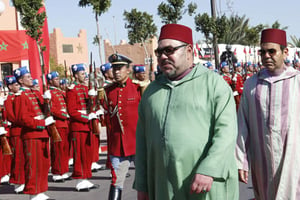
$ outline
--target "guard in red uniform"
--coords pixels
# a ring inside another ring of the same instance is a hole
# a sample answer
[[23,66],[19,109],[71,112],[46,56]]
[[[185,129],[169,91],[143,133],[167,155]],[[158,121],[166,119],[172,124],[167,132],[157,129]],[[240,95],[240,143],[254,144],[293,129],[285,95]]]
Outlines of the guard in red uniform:
[[16,78],[13,76],[6,76],[5,79],[5,83],[8,87],[9,91],[8,95],[4,103],[6,114],[6,115],[10,129],[9,130],[10,134],[9,141],[12,151],[13,155],[12,156],[11,168],[10,183],[15,185],[15,191],[16,193],[20,193],[24,190],[25,182],[25,170],[24,172],[25,161],[23,149],[23,143],[21,137],[21,128],[16,122],[16,120],[14,112],[14,103],[15,95],[20,95],[19,90],[20,90],[20,86],[17,82]]
[[[10,179],[11,163],[11,155],[5,154],[2,152],[2,148],[0,143],[0,183],[8,183]],[[6,97],[0,97],[0,135],[5,135],[2,137],[6,137],[6,141],[8,141],[9,135],[10,137],[9,130],[7,125],[6,116],[6,112],[4,108],[4,102]]]
[[236,104],[236,110],[238,110],[238,108],[241,96],[242,96],[243,91],[244,79],[243,81],[242,69],[241,62],[240,64],[239,62],[234,64],[235,66],[235,72],[232,79],[233,85],[235,86],[233,91],[234,97]]
[[[10,169],[7,169],[5,155],[3,153],[1,143],[0,144],[0,170],[1,184],[4,183],[8,183],[9,181],[9,173]],[[0,137],[5,137],[7,136],[7,132],[3,126],[1,127],[0,128]]]
[[91,170],[91,166],[93,159],[93,154],[91,153],[93,150],[93,145],[91,129],[89,121],[97,118],[96,114],[92,113],[88,114],[87,109],[88,95],[96,95],[94,91],[88,91],[88,87],[85,84],[86,75],[85,74],[85,64],[76,64],[71,66],[73,74],[75,79],[74,83],[68,88],[67,93],[67,109],[70,116],[70,126],[72,137],[72,142],[74,155],[73,156],[74,161],[72,178],[77,179],[76,186],[76,191],[88,190],[92,188],[96,188],[99,186],[92,183],[86,179],[91,178],[92,174]]
[[104,87],[108,85],[109,85],[114,82],[113,72],[112,71],[112,67],[111,63],[106,63],[102,65],[101,64],[100,69],[105,79],[103,87],[104,85]]
[[43,99],[41,94],[37,91],[31,89],[32,85],[32,79],[31,75],[27,69],[27,67],[22,67],[14,70],[14,75],[21,86],[21,95],[16,96],[14,106],[15,104],[15,115],[17,124],[22,126],[21,135],[22,136],[25,159],[25,187],[22,193],[30,194],[30,200],[42,200],[50,198],[44,193],[48,188],[48,173],[50,165],[49,136],[45,126],[55,123],[55,122],[52,116],[45,118],[42,112]]
[[244,78],[244,81],[253,76],[254,74],[254,68],[251,62],[249,60],[246,64],[247,73],[246,74]]
[[231,76],[230,71],[228,63],[225,61],[221,63],[221,70],[223,79],[227,82],[230,87],[232,87],[232,74]]
[[63,181],[69,178],[68,172],[69,170],[68,159],[69,161],[69,146],[70,148],[69,139],[69,135],[68,120],[69,116],[67,110],[65,98],[62,90],[59,88],[60,84],[59,76],[58,72],[54,71],[46,75],[49,87],[49,90],[46,91],[43,96],[46,98],[51,100],[51,112],[56,122],[56,127],[61,137],[62,141],[60,142],[54,142],[51,139],[51,169],[53,181]]
[[104,103],[105,110],[109,113],[109,120],[110,125],[108,145],[108,151],[112,166],[112,181],[109,194],[109,200],[117,200],[121,199],[121,195],[126,175],[130,166],[130,162],[134,160],[136,143],[136,128],[138,117],[138,105],[141,98],[141,89],[139,85],[133,83],[129,76],[130,70],[129,65],[132,61],[125,56],[118,54],[114,54],[109,57],[109,61],[112,65],[115,82],[105,89],[107,95],[107,99]]

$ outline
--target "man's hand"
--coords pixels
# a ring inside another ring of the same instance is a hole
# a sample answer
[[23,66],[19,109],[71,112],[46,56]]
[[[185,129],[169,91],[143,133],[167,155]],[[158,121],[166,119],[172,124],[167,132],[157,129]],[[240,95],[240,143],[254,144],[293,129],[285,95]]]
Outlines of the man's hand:
[[248,171],[243,170],[239,169],[238,171],[239,177],[239,181],[240,181],[246,184],[248,183]]
[[213,184],[213,179],[212,177],[200,174],[196,174],[194,177],[193,181],[191,185],[190,193],[196,193],[207,192],[211,190],[212,182]]
[[138,191],[137,194],[137,200],[149,200],[148,194],[149,193],[145,192]]

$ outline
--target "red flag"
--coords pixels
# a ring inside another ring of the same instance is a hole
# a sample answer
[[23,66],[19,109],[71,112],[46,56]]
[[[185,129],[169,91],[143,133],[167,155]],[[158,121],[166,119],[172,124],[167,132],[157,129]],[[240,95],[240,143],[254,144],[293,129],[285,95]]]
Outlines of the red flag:
[[194,50],[194,56],[196,57],[197,56],[197,52],[195,48]]
[[21,31],[11,30],[9,31],[0,31],[0,61],[3,62],[11,62],[23,60],[27,60],[28,58],[28,47],[29,49],[28,42],[28,38],[25,32],[26,31]]
[[235,47],[234,51],[234,55],[236,55],[237,54],[236,49]]
[[244,46],[244,52],[243,50],[244,54],[247,54],[246,49]]
[[[42,82],[42,72],[40,62],[40,58],[36,42],[33,38],[29,43],[30,50],[29,53],[29,59],[30,71],[33,78],[33,79],[37,79],[39,80],[39,84],[42,92],[43,85]],[[43,34],[42,34],[41,38],[43,41],[41,45],[46,47],[46,51],[43,52],[44,62],[44,70],[45,74],[49,73],[49,36],[48,27],[47,18],[46,16],[44,23],[44,25],[42,29]],[[42,7],[41,7],[38,13],[45,12],[45,6],[44,6]]]
[[196,43],[196,49],[200,51],[200,49],[198,45],[198,43]]
[[251,48],[249,48],[249,54],[251,54]]

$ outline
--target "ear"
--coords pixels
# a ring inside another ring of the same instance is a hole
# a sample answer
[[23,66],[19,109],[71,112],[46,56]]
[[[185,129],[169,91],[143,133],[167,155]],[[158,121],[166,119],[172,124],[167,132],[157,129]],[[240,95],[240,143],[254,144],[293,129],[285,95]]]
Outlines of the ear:
[[286,58],[288,56],[288,52],[289,52],[288,48],[285,48],[283,51],[283,52],[285,55]]
[[23,78],[24,77],[22,77],[18,79],[18,81],[21,85],[22,84],[24,83]]

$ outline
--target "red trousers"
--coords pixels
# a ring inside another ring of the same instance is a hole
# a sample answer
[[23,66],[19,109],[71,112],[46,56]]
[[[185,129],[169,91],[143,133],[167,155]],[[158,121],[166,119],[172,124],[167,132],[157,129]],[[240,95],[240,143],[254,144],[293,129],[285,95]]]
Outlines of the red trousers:
[[48,190],[48,173],[50,166],[49,140],[49,138],[38,138],[36,139],[29,139],[23,140],[24,151],[25,155],[25,183],[24,194],[30,194],[32,195],[44,192]]
[[52,174],[61,175],[69,171],[68,161],[69,159],[69,150],[70,146],[69,141],[69,132],[68,128],[57,128],[58,131],[62,139],[62,141],[60,142],[53,142],[51,139],[51,170]]
[[13,153],[12,157],[11,168],[10,183],[17,184],[24,184],[25,182],[25,160],[23,148],[23,142],[21,138],[21,136],[12,136],[10,137],[9,138],[9,142]]
[[93,146],[93,160],[91,161],[96,162],[99,160],[99,153],[100,139],[99,140],[100,135],[98,135],[92,134]]
[[92,177],[91,166],[93,159],[93,146],[92,133],[90,132],[72,132],[72,137],[73,153],[74,151],[73,157],[74,161],[72,177],[74,179],[86,179]]
[[3,155],[2,152],[2,148],[0,144],[0,179],[2,176],[9,175],[10,173],[11,159],[11,155]]

